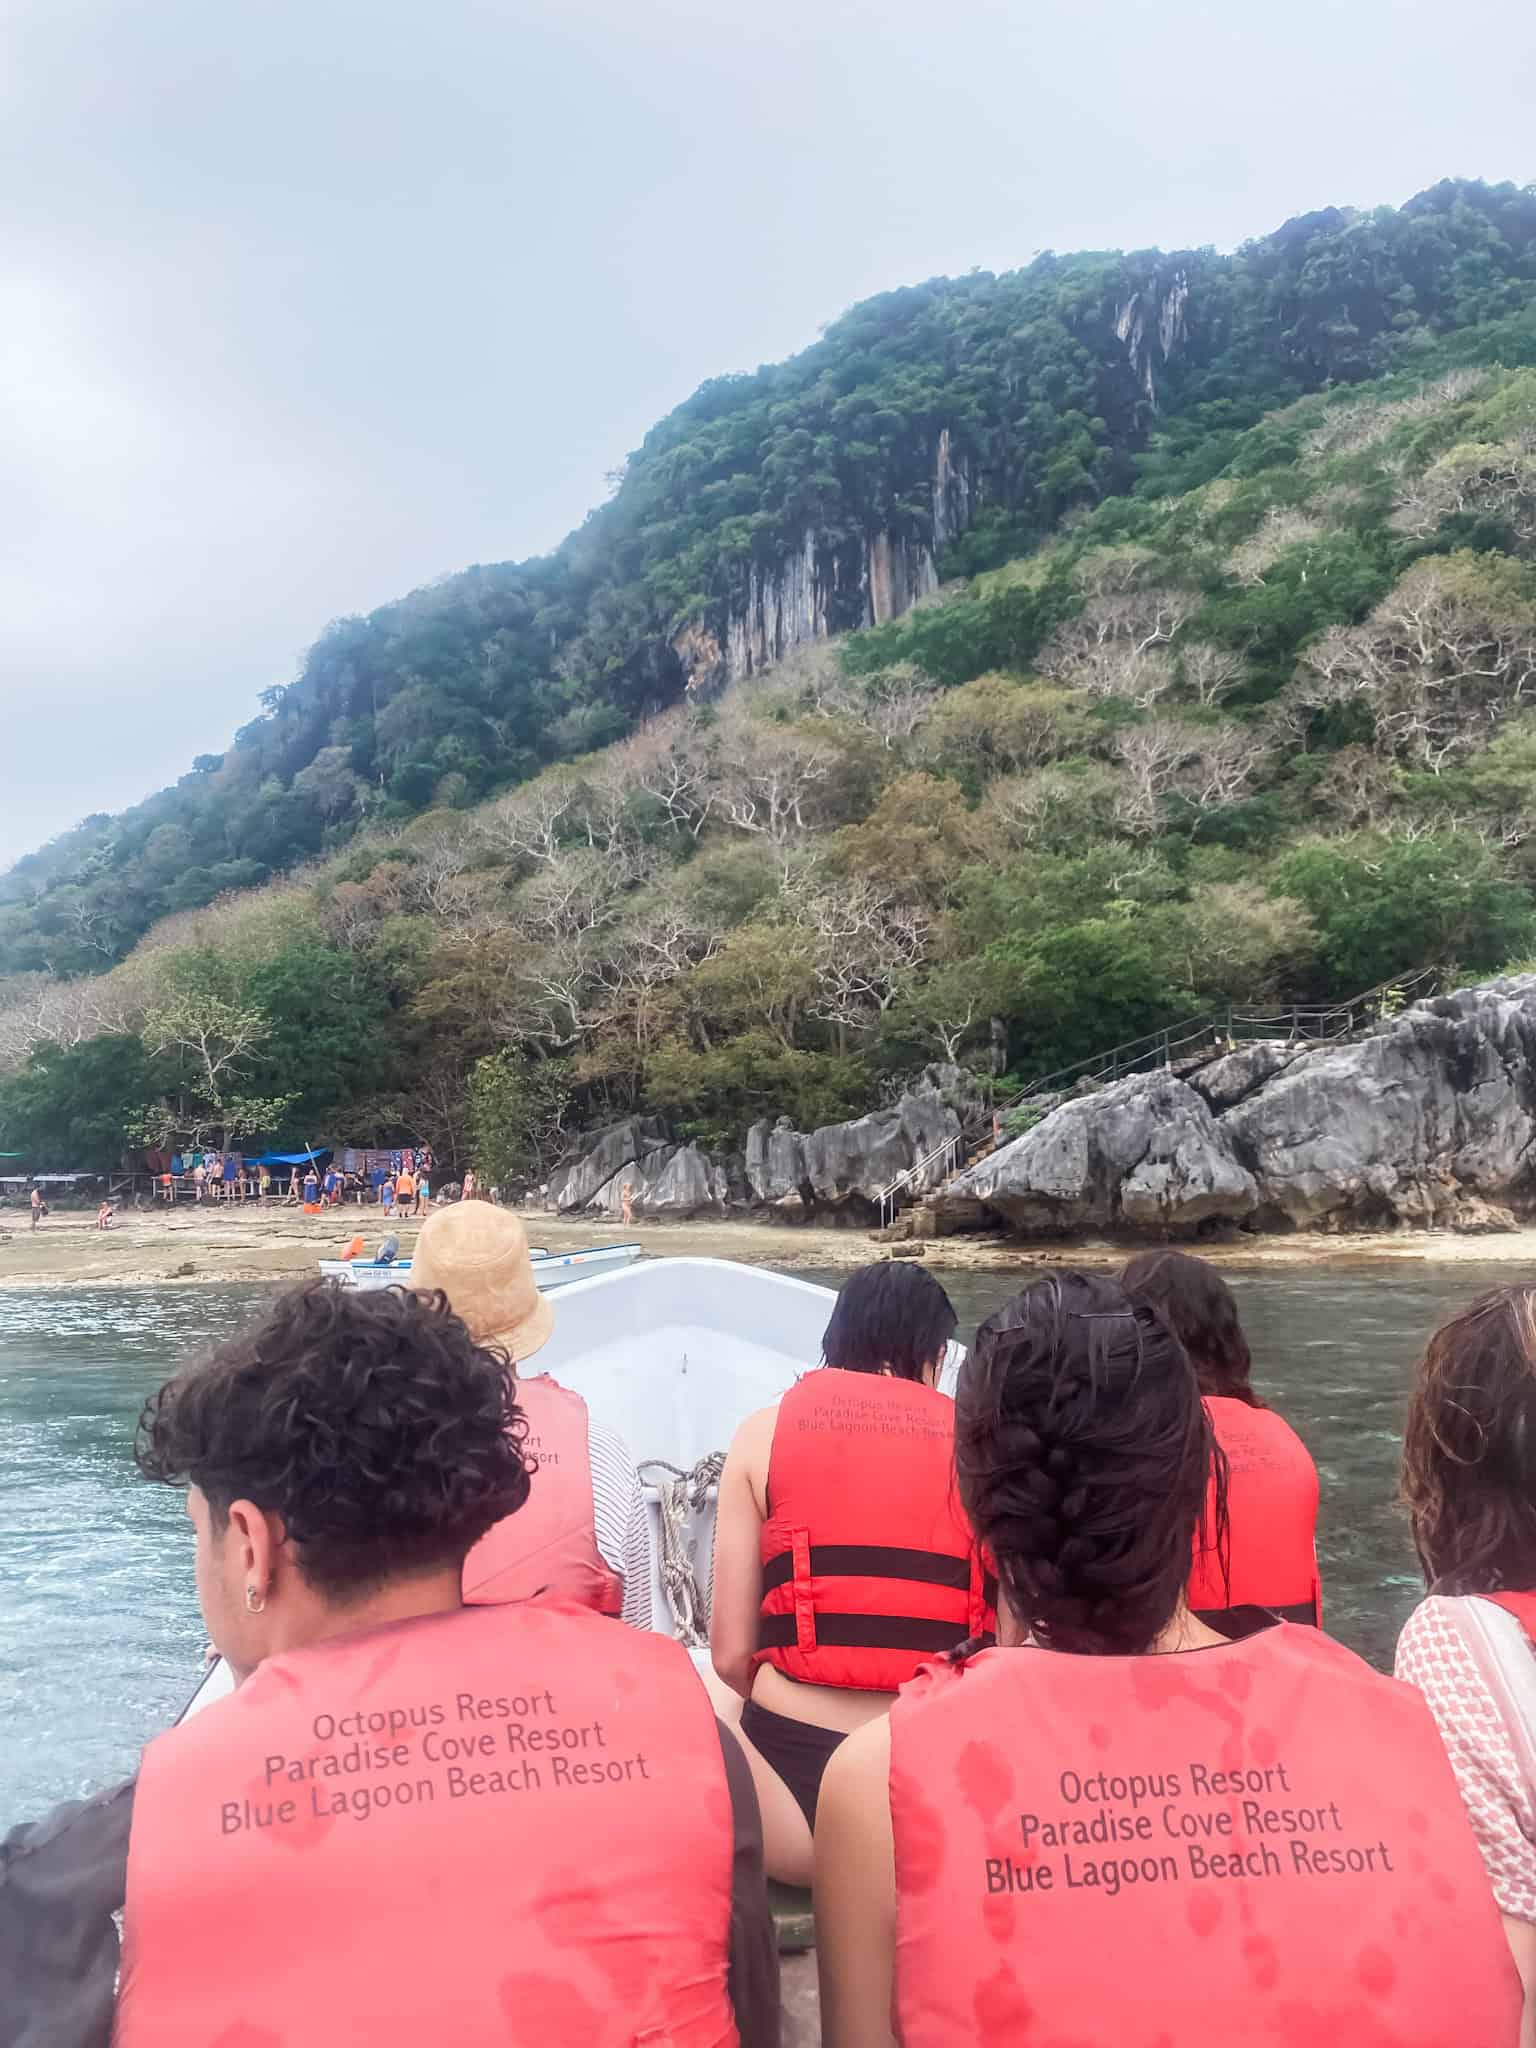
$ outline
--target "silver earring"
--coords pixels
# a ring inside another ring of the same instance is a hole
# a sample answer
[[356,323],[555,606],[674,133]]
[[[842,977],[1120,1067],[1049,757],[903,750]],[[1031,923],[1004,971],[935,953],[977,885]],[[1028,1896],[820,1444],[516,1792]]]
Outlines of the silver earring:
[[248,1584],[245,1590],[245,1602],[248,1613],[258,1614],[264,1611],[265,1599],[255,1585]]

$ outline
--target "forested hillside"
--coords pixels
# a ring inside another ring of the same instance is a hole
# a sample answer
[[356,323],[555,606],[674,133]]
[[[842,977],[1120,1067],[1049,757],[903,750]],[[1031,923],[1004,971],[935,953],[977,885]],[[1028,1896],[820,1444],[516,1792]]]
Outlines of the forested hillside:
[[121,820],[89,820],[0,884],[0,1141],[73,1166],[120,1152],[124,1128],[147,1135],[427,1136],[462,1164],[475,1149],[501,1174],[546,1157],[560,1130],[640,1106],[721,1143],[780,1110],[804,1127],[864,1108],[928,1057],[982,1058],[1000,1019],[1021,1076],[1228,998],[1345,993],[1419,961],[1494,968],[1536,944],[1527,837],[1536,806],[1536,193],[1445,185],[1396,212],[1315,215],[1233,255],[1047,257],[1013,275],[937,283],[860,306],[793,363],[708,387],[651,434],[608,504],[546,561],[472,572],[328,634],[228,753]]
[[944,577],[998,565],[1114,495],[1182,489],[1216,475],[1233,454],[1235,432],[1291,398],[1432,357],[1437,338],[1517,312],[1536,290],[1536,192],[1447,182],[1398,209],[1310,214],[1226,257],[1208,250],[1043,256],[1019,272],[935,281],[860,304],[793,361],[708,384],[646,437],[607,503],[547,559],[471,569],[371,615],[329,626],[292,682],[276,684],[224,755],[200,757],[179,784],[119,818],[92,817],[0,880],[0,971],[94,972],[120,958],[158,917],[205,904],[433,806],[463,809],[540,769],[621,737],[643,715],[761,669],[799,640],[890,618]]

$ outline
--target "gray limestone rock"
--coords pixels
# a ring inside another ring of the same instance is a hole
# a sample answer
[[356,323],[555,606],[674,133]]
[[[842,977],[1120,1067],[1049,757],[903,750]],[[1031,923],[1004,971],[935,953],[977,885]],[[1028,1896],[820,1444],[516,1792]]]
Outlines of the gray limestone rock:
[[745,1175],[753,1200],[771,1206],[787,1202],[801,1205],[807,1180],[804,1136],[794,1130],[787,1115],[770,1124],[765,1118],[751,1127],[746,1138]]
[[1232,1155],[1207,1105],[1186,1083],[1164,1072],[1131,1077],[1086,1097],[1069,1099],[1033,1128],[950,1181],[938,1203],[979,1201],[1023,1230],[1047,1234],[1122,1227],[1144,1230],[1180,1228],[1215,1216],[1239,1218],[1251,1210],[1256,1195],[1252,1178]]
[[1243,1045],[1203,1066],[1188,1076],[1190,1085],[1201,1095],[1212,1110],[1219,1113],[1236,1105],[1294,1062],[1304,1048],[1288,1041],[1264,1040]]
[[549,1179],[550,1206],[563,1213],[579,1211],[591,1204],[599,1191],[625,1167],[670,1138],[666,1125],[659,1118],[629,1118],[603,1131],[583,1137],[578,1150],[561,1162]]
[[624,1186],[629,1184],[634,1216],[686,1218],[706,1214],[724,1214],[729,1202],[729,1187],[724,1167],[693,1145],[667,1145],[648,1152],[643,1158],[622,1168],[593,1196],[588,1208],[614,1218],[622,1217]]
[[1049,1234],[1098,1229],[1177,1235],[1217,1219],[1263,1227],[1363,1228],[1433,1224],[1474,1231],[1504,1228],[1536,1206],[1536,976],[1502,979],[1413,1007],[1352,1041],[1313,1047],[1268,1042],[1240,1048],[1182,1080],[1164,1071],[1135,1076],[1081,1099],[1069,1098],[1022,1136],[954,1178],[934,1201],[935,1215],[971,1220],[979,1213],[1002,1217],[1023,1231]]

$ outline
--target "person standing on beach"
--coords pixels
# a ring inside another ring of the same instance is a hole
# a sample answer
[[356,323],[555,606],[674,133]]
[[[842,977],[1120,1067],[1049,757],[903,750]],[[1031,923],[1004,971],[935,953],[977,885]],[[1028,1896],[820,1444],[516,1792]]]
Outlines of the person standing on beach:
[[40,1188],[34,1185],[31,1190],[30,1198],[31,1216],[31,1228],[35,1231],[40,1225],[47,1213],[47,1205],[43,1198]]
[[466,1170],[462,1185],[461,1199],[465,1201],[475,1199],[477,1192],[476,1177],[473,1168]]
[[633,1183],[626,1180],[622,1186],[620,1196],[622,1225],[627,1228],[633,1225],[634,1217],[634,1192]]

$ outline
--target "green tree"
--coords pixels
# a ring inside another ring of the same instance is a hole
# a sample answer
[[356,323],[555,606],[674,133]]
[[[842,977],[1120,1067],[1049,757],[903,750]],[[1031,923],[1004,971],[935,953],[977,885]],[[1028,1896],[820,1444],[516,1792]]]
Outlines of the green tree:
[[471,1075],[468,1092],[468,1134],[477,1171],[487,1180],[505,1187],[544,1179],[554,1163],[571,1105],[570,1066],[566,1061],[521,1059],[507,1049],[478,1060]]
[[988,948],[987,960],[996,975],[1000,1010],[1011,1027],[1014,1067],[1022,1072],[1042,1073],[1073,1064],[1113,1045],[1126,1043],[1190,1017],[1200,1008],[1195,993],[1178,979],[1155,930],[1141,931],[1130,917],[1099,917],[1052,929],[1031,941],[1001,941]]
[[1528,953],[1536,936],[1536,911],[1528,894],[1503,876],[1493,851],[1469,834],[1450,832],[1409,842],[1361,834],[1346,840],[1312,842],[1281,858],[1271,870],[1271,887],[1305,905],[1316,925],[1323,994],[1340,997],[1361,991],[1422,965],[1452,965],[1469,974],[1496,969],[1506,960]]
[[46,1043],[35,1049],[23,1070],[0,1079],[0,1145],[27,1153],[32,1170],[108,1170],[119,1166],[132,1141],[130,1127],[141,1114],[152,1085],[150,1058],[141,1040],[130,1034],[102,1035],[71,1046]]

